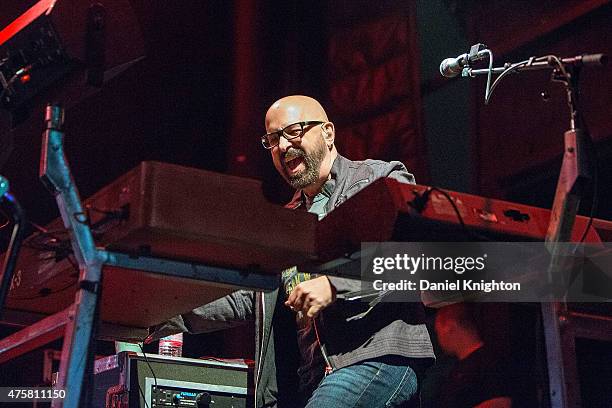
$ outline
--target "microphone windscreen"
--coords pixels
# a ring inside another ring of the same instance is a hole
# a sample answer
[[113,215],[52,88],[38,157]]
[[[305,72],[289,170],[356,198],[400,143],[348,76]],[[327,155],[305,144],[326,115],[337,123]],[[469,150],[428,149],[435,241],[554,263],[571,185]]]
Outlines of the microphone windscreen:
[[599,53],[601,54],[591,54],[583,55],[582,57],[582,61],[583,65],[588,66],[603,66],[607,64],[608,59],[607,55],[603,54]]

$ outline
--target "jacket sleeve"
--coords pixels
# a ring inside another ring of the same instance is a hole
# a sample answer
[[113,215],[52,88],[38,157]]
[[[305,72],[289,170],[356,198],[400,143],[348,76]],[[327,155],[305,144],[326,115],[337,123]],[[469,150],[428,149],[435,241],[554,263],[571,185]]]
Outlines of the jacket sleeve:
[[360,291],[362,287],[360,280],[351,279],[332,276],[326,276],[330,282],[334,287],[336,291],[336,298],[342,299],[347,293]]
[[402,183],[411,184],[416,184],[414,175],[412,173],[408,172],[404,164],[398,161],[393,161],[388,163],[388,167],[384,170],[385,174],[375,178],[388,177],[396,180]]
[[181,332],[188,332],[194,334],[205,333],[234,327],[254,319],[254,291],[240,290],[195,309],[190,312],[175,316],[164,323],[153,328],[148,338],[149,342],[162,337]]

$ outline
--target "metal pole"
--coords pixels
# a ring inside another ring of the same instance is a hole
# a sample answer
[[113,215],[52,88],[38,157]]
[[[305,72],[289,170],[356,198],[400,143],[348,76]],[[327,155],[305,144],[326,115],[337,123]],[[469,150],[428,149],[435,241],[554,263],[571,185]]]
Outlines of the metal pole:
[[57,399],[52,402],[52,407],[79,408],[84,392],[84,386],[96,317],[96,310],[99,294],[102,265],[104,261],[104,254],[97,250],[76,188],[63,149],[63,134],[62,130],[64,111],[60,106],[48,105],[45,113],[46,130],[43,135],[43,141],[40,172],[41,179],[54,194],[66,229],[70,232],[73,252],[80,269],[79,285],[66,329],[61,358],[59,375],[56,388],[66,390],[66,398],[62,400]]

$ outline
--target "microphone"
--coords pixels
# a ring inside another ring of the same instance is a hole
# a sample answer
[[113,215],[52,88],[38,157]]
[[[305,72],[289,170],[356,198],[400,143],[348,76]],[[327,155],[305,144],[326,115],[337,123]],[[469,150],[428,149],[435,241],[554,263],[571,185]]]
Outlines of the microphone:
[[442,61],[439,68],[441,75],[447,77],[451,78],[461,74],[464,68],[470,65],[471,62],[481,59],[486,56],[488,51],[485,45],[480,43],[472,46],[469,53],[463,54],[455,58],[447,58]]
[[456,76],[460,74],[465,66],[468,65],[469,61],[468,54],[463,54],[455,58],[447,58],[442,61],[439,68],[440,72],[442,76],[451,78]]

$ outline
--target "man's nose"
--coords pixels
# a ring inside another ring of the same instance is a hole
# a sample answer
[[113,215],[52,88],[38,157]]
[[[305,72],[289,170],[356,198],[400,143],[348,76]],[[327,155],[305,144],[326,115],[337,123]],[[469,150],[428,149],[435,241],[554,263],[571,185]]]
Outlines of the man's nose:
[[279,144],[278,145],[281,152],[285,152],[292,144],[290,141],[288,141],[285,137],[281,136],[279,140]]

